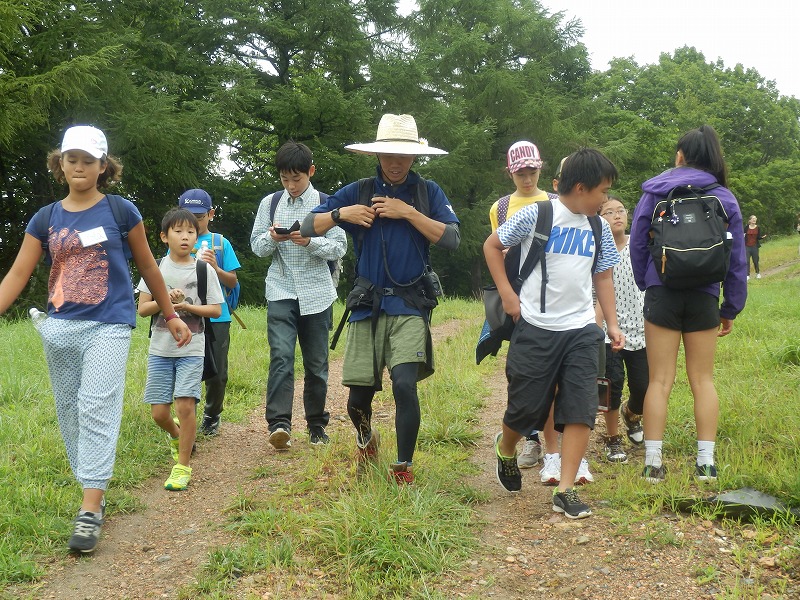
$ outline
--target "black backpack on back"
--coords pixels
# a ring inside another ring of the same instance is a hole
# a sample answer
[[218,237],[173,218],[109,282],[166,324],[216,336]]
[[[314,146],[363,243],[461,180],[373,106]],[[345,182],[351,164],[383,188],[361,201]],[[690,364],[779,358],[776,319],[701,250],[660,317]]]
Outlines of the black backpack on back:
[[672,189],[666,198],[656,203],[651,219],[649,249],[661,281],[667,287],[675,289],[689,289],[724,281],[729,267],[733,237],[727,230],[729,218],[718,197],[708,192],[720,186],[716,183],[706,187],[682,186]]

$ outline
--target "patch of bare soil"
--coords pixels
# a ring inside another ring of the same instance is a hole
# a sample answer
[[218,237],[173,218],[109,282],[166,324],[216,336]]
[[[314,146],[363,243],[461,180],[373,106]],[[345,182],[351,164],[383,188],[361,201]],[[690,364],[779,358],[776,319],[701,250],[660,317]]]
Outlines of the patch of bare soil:
[[[720,590],[715,583],[698,584],[698,566],[715,565],[723,582],[749,576],[735,563],[732,540],[712,522],[698,522],[669,514],[656,514],[650,521],[627,526],[614,520],[616,513],[602,499],[594,496],[590,485],[582,491],[582,498],[590,503],[595,515],[580,521],[571,521],[551,511],[551,488],[539,484],[538,468],[524,471],[523,490],[514,497],[504,492],[496,481],[493,442],[505,405],[505,379],[500,367],[487,386],[491,392],[479,417],[484,431],[472,460],[481,468],[469,483],[491,499],[476,508],[481,545],[462,571],[447,574],[437,589],[446,597],[491,597],[519,599],[543,594],[567,598],[634,598],[677,599],[714,598]],[[90,557],[65,556],[54,560],[41,584],[18,595],[37,598],[94,600],[107,598],[142,599],[174,597],[176,589],[192,581],[213,547],[237,541],[225,528],[225,511],[242,492],[270,493],[270,489],[302,476],[304,455],[311,449],[303,433],[303,412],[294,412],[295,431],[291,452],[277,453],[268,445],[263,408],[255,410],[245,424],[223,423],[219,437],[200,441],[193,465],[195,475],[188,491],[169,493],[162,488],[167,471],[142,485],[136,494],[147,508],[134,515],[110,515],[96,553]],[[279,598],[323,597],[323,593],[306,593],[267,574],[245,579],[239,591],[248,597]],[[330,366],[329,410],[332,416],[329,432],[341,429],[349,436],[352,428],[346,416],[346,388],[341,386],[341,362],[333,361]],[[471,322],[448,321],[433,328],[436,339],[446,338]],[[596,478],[613,475],[603,473],[599,446],[592,444],[589,458]],[[302,411],[302,385],[298,385],[294,407]],[[629,469],[640,469],[642,454],[632,456]],[[274,475],[254,480],[251,475],[256,468]],[[798,581],[792,581],[793,597],[800,597]]]

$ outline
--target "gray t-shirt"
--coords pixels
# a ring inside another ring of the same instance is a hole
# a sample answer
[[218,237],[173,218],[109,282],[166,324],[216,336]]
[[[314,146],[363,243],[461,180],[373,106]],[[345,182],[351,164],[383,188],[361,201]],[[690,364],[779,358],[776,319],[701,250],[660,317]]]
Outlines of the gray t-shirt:
[[[204,356],[205,350],[204,327],[204,318],[181,310],[179,315],[189,328],[193,336],[191,342],[179,349],[167,326],[163,314],[159,312],[153,325],[149,353],[153,355],[167,357],[190,356]],[[198,288],[195,261],[188,263],[175,263],[168,254],[161,260],[160,269],[168,290],[179,289],[183,291],[186,303],[201,304],[198,294]],[[223,304],[224,298],[215,270],[207,264],[207,291],[206,296],[207,304]],[[142,278],[137,287],[138,292],[152,294]]]

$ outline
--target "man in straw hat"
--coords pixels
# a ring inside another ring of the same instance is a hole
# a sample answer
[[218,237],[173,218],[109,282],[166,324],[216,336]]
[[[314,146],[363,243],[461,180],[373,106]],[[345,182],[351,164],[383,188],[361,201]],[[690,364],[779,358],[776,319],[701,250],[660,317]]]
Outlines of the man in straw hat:
[[413,483],[412,460],[420,424],[420,410],[416,383],[434,372],[429,324],[430,312],[441,292],[438,280],[429,265],[429,248],[431,243],[454,251],[460,243],[459,222],[447,197],[436,183],[425,180],[409,169],[418,155],[444,155],[445,151],[428,146],[419,136],[414,118],[409,115],[384,114],[380,121],[375,142],[349,145],[345,148],[353,152],[377,155],[377,176],[348,184],[309,214],[300,230],[303,236],[322,235],[337,224],[352,236],[355,251],[357,279],[347,302],[350,314],[343,370],[343,384],[349,387],[348,412],[357,432],[358,459],[362,465],[377,458],[380,437],[371,424],[373,395],[380,390],[384,366],[389,369],[396,406],[397,460],[390,466],[389,477],[399,483]]

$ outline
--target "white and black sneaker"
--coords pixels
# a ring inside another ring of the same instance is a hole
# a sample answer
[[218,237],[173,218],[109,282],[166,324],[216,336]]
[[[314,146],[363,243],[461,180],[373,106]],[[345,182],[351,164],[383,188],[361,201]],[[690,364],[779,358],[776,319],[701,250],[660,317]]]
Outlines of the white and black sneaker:
[[642,445],[644,442],[644,435],[641,421],[642,417],[631,412],[628,407],[628,403],[625,403],[622,407],[620,411],[624,423],[626,427],[626,434],[630,442],[638,446]]
[[103,523],[102,513],[98,514],[86,511],[80,511],[74,522],[74,530],[68,542],[69,549],[75,552],[90,553],[94,551],[98,543]]
[[628,457],[623,448],[621,435],[617,435],[615,436],[610,436],[604,437],[604,451],[606,459],[610,462],[624,464],[628,462]]
[[279,427],[270,433],[268,440],[271,445],[277,450],[288,450],[291,446],[290,432],[286,429],[282,427]]
[[553,493],[552,508],[554,512],[562,513],[567,517],[571,519],[579,519],[589,517],[592,513],[590,507],[579,499],[577,492],[573,487],[561,492],[556,488]]

